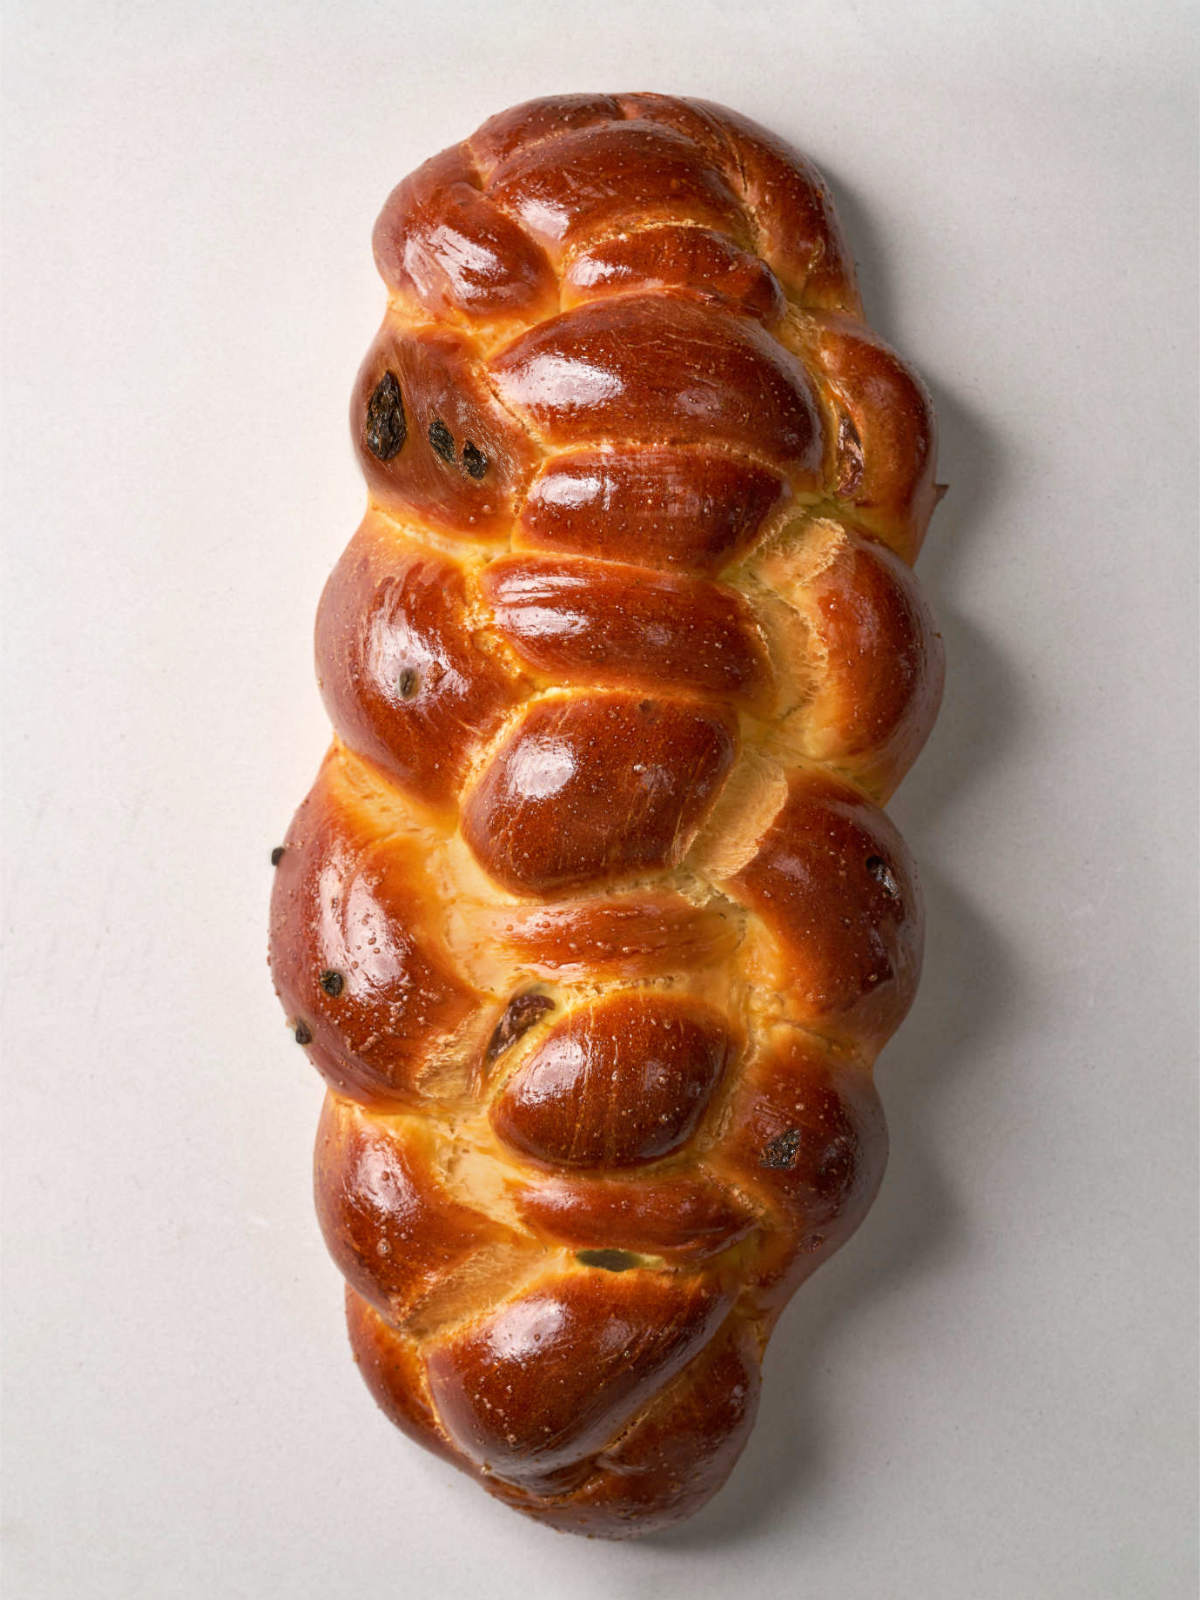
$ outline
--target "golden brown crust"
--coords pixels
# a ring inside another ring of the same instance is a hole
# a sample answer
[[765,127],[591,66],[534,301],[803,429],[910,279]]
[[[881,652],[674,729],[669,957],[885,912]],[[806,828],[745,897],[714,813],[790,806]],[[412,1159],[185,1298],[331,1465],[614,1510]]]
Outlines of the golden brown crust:
[[736,721],[727,710],[673,698],[594,691],[536,701],[498,748],[464,802],[461,829],[478,860],[496,881],[516,893],[549,896],[676,867],[727,775],[736,753]]
[[771,326],[780,321],[788,305],[782,288],[767,264],[726,235],[698,225],[673,223],[640,227],[637,232],[608,235],[568,253],[563,276],[563,301],[565,308],[620,290],[675,288],[728,300],[734,309],[750,313]]
[[911,568],[884,545],[844,523],[815,521],[810,527],[802,577],[788,560],[764,564],[762,575],[808,625],[809,675],[815,687],[803,712],[803,750],[809,758],[847,774],[876,798],[886,799],[915,760],[932,727],[941,701],[944,673],[943,645]]
[[371,796],[352,791],[336,751],[327,758],[317,782],[291,824],[277,870],[272,912],[272,963],[276,986],[294,1032],[332,1088],[369,1104],[422,1104],[422,1083],[477,1014],[485,997],[458,973],[438,932],[440,917],[436,889],[425,869],[425,849],[420,833],[400,838],[370,807]]
[[438,1176],[434,1129],[424,1120],[375,1118],[353,1103],[330,1094],[326,1099],[318,1131],[314,1169],[314,1190],[318,1216],[327,1247],[349,1285],[390,1321],[406,1320],[442,1281],[487,1246],[520,1244],[511,1230],[453,1199]]
[[762,1241],[756,1280],[748,1297],[769,1323],[805,1278],[854,1232],[878,1191],[886,1161],[887,1135],[881,1106],[870,1073],[859,1060],[838,1054],[798,1029],[776,1026],[765,1031],[759,1056],[747,1071],[729,1105],[726,1138],[720,1147],[721,1172],[769,1214],[759,1233]]
[[[603,440],[652,445],[720,442],[727,447],[758,453],[791,476],[794,487],[817,490],[825,440],[810,380],[802,364],[756,322],[681,292],[623,294],[587,303],[541,323],[500,351],[488,364],[498,395],[509,409],[525,418],[546,445],[562,448]],[[686,412],[675,404],[682,388],[687,396]]]
[[544,253],[522,228],[480,191],[477,173],[463,145],[431,158],[392,192],[377,223],[374,235],[375,260],[388,288],[418,300],[435,317],[448,317],[460,310],[475,316],[541,315],[558,300],[555,276]]
[[757,914],[774,938],[775,957],[768,969],[781,1013],[786,1019],[873,1056],[904,1019],[915,993],[922,947],[922,909],[912,864],[900,836],[884,814],[847,786],[809,769],[792,777],[786,799],[749,862],[729,882],[729,891]]
[[389,313],[359,372],[351,404],[352,436],[374,505],[403,521],[447,535],[502,543],[540,456],[526,429],[496,398],[480,359],[481,347],[472,335],[434,326],[412,331]]
[[771,676],[769,661],[749,608],[733,590],[703,580],[650,573],[640,568],[611,562],[511,556],[491,562],[482,576],[482,592],[493,608],[493,625],[526,665],[560,684],[593,683],[652,690],[663,681],[694,694],[754,702],[763,698]]
[[353,1354],[371,1394],[393,1423],[418,1443],[467,1471],[469,1464],[448,1441],[430,1402],[423,1366],[415,1341],[401,1334],[347,1283],[345,1297],[348,1330]]
[[488,935],[516,961],[541,977],[570,980],[589,979],[626,980],[664,978],[678,971],[703,971],[732,956],[741,934],[733,907],[722,899],[700,907],[677,892],[632,892],[546,905],[515,905],[496,912],[488,925]]
[[502,1142],[534,1161],[555,1167],[615,1170],[656,1161],[681,1148],[692,1137],[735,1050],[723,1014],[699,1001],[650,989],[630,989],[575,1008],[549,1030],[493,1099],[489,1119]]
[[371,497],[367,517],[330,578],[318,613],[316,666],[337,738],[280,854],[272,911],[272,970],[291,1028],[329,1084],[313,1174],[320,1226],[346,1282],[350,1339],[368,1387],[395,1424],[522,1512],[567,1531],[626,1538],[686,1517],[722,1485],[753,1423],[764,1342],[789,1295],[859,1224],[882,1178],[887,1136],[870,1068],[911,1004],[921,964],[921,898],[905,845],[880,808],[916,757],[938,711],[941,643],[911,570],[936,498],[933,414],[923,385],[863,323],[851,262],[825,185],[803,158],[747,119],[703,102],[640,94],[553,97],[508,110],[404,180],[388,198],[373,238],[389,308],[354,388],[351,429]]
[[513,1485],[543,1493],[560,1493],[585,1481],[595,1455],[638,1415],[644,1404],[703,1348],[729,1311],[731,1295],[701,1276],[666,1274],[637,1269],[615,1275],[581,1268],[568,1274],[556,1271],[500,1306],[496,1311],[438,1344],[425,1359],[433,1408],[452,1442],[469,1459]]
[[557,256],[576,239],[656,218],[686,217],[689,222],[741,234],[746,223],[734,192],[693,141],[668,127],[637,120],[619,120],[562,133],[553,140],[521,145],[490,173],[488,190],[494,201]]
[[611,446],[562,452],[546,461],[530,486],[514,536],[514,544],[538,550],[574,553],[622,563],[694,573],[707,573],[729,564],[758,536],[768,516],[791,495],[787,480],[756,462],[716,447],[633,449],[624,445],[618,451]]
[[791,343],[811,365],[832,418],[835,458],[831,492],[839,504],[852,509],[854,519],[889,545],[910,565],[916,558],[939,493],[934,481],[936,448],[932,405],[923,383],[878,336],[855,319],[835,314],[797,317],[788,331]]
[[386,527],[380,517],[368,517],[330,576],[318,612],[316,636],[317,671],[329,717],[340,738],[403,787],[408,794],[432,806],[454,806],[472,757],[524,697],[518,673],[497,655],[482,648],[472,624],[466,578],[457,562]]
[[655,1179],[637,1173],[637,1181],[624,1181],[618,1176],[605,1177],[542,1175],[516,1189],[513,1196],[522,1219],[542,1234],[577,1251],[603,1252],[612,1248],[611,1240],[620,1239],[624,1249],[636,1255],[661,1256],[681,1265],[711,1257],[746,1238],[762,1220],[759,1211],[701,1167]]

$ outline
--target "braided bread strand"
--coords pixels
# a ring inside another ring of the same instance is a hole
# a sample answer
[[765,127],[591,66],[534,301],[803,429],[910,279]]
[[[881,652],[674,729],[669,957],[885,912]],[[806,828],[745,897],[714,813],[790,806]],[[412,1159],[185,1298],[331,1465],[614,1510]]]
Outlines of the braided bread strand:
[[353,393],[351,427],[371,498],[366,518],[328,581],[317,621],[317,670],[336,738],[278,856],[271,938],[273,977],[293,1030],[328,1084],[316,1151],[316,1202],[325,1239],[346,1280],[350,1339],[369,1388],[397,1425],[515,1507],[561,1529],[628,1537],[688,1516],[724,1482],[752,1426],[765,1340],[794,1289],[855,1230],[880,1184],[887,1138],[870,1068],[913,1000],[923,943],[919,889],[905,845],[881,809],[928,736],[942,692],[941,645],[910,571],[936,498],[931,404],[918,379],[864,326],[851,263],[825,186],[804,159],[742,117],[698,101],[627,95],[547,98],[506,112],[399,184],[375,227],[375,251],[390,303]]

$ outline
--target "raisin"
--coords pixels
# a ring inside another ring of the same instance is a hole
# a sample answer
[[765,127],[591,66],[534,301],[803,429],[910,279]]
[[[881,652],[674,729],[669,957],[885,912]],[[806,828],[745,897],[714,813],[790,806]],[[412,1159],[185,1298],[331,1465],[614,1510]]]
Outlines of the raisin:
[[900,891],[896,879],[887,864],[882,857],[873,855],[867,859],[865,864],[868,872],[880,885],[886,894],[893,899],[900,899]]
[[277,867],[282,859],[285,852],[285,846],[277,846],[272,849],[270,858],[272,867]]
[[489,463],[487,458],[472,441],[467,441],[464,445],[462,453],[462,464],[465,470],[472,478],[479,480],[483,478],[487,472]]
[[759,1163],[760,1167],[770,1169],[792,1169],[803,1136],[802,1129],[792,1127],[770,1141],[764,1149]]
[[323,971],[320,977],[320,986],[325,993],[333,997],[338,997],[342,993],[344,986],[344,976],[339,972],[332,970]]
[[584,1249],[576,1252],[576,1258],[581,1264],[614,1272],[622,1272],[638,1266],[641,1262],[641,1257],[632,1252],[619,1249]]
[[404,445],[407,435],[407,426],[399,383],[394,373],[387,371],[379,381],[368,402],[364,434],[368,449],[378,460],[386,462],[394,458]]
[[399,676],[397,686],[400,697],[405,700],[413,698],[417,691],[419,684],[419,675],[414,668],[409,667],[402,670]]
[[297,1020],[294,1031],[294,1037],[297,1043],[303,1045],[307,1045],[311,1043],[313,1039],[313,1035],[306,1023],[302,1020]]
[[849,496],[859,487],[864,473],[864,459],[860,435],[852,419],[843,412],[839,416],[837,442],[837,463],[838,477],[835,490],[839,495]]
[[428,434],[429,441],[435,453],[444,461],[453,464],[455,457],[453,437],[446,425],[440,418],[435,418],[429,427]]
[[503,1053],[545,1013],[554,1008],[554,1002],[549,996],[533,992],[526,992],[512,997],[492,1034],[485,1052],[485,1061],[490,1064]]

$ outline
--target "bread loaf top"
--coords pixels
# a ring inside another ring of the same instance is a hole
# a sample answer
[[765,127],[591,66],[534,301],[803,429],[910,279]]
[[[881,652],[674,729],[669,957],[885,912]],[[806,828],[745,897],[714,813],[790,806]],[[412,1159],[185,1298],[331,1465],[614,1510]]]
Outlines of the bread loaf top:
[[337,737],[278,861],[271,933],[274,978],[293,1030],[330,1086],[317,1149],[317,1209],[347,1288],[352,1340],[369,1385],[399,1425],[519,1508],[557,1526],[620,1537],[686,1516],[723,1482],[751,1424],[765,1338],[792,1289],[858,1225],[881,1176],[886,1139],[870,1066],[912,1002],[922,954],[920,893],[904,843],[879,808],[917,755],[936,714],[943,679],[940,642],[911,572],[936,496],[933,416],[924,386],[863,323],[852,265],[823,182],[801,157],[742,117],[698,101],[630,95],[553,97],[507,111],[396,187],[374,231],[389,308],[356,382],[350,419],[371,505],[324,591],[317,624],[317,671]]

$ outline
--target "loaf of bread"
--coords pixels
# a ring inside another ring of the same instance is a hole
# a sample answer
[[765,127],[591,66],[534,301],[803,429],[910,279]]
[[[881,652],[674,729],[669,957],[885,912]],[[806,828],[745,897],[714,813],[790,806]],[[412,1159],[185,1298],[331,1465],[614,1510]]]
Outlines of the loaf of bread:
[[271,965],[290,1028],[328,1085],[316,1150],[316,1206],[330,1251],[345,1278],[350,1338],[368,1388],[397,1426],[517,1509],[561,1529],[622,1538],[688,1516],[724,1483],[754,1421],[765,1341],[796,1287],[856,1229],[878,1188],[887,1146],[872,1062],[911,1004],[921,962],[922,910],[911,858],[881,808],[927,738],[941,695],[941,645],[911,572],[936,496],[932,408],[921,382],[863,323],[853,268],[826,188],[809,163],[745,118],[701,101],[639,94],[552,97],[509,110],[420,168],[389,196],[373,237],[389,308],[356,382],[350,421],[369,492],[368,514],[327,583],[316,626],[317,671],[336,737],[275,861]]

